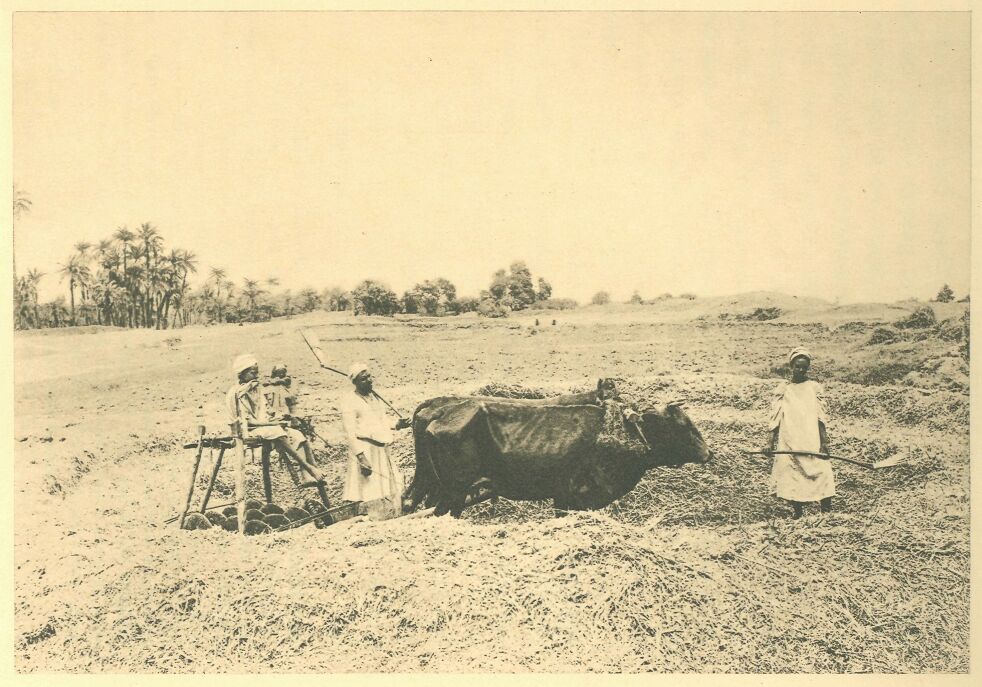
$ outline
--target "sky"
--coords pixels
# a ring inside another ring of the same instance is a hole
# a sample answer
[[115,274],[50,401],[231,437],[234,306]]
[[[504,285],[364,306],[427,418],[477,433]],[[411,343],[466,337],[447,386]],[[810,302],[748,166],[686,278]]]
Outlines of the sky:
[[17,13],[13,29],[13,177],[34,207],[16,221],[16,270],[41,269],[41,299],[69,291],[55,273],[78,241],[108,238],[118,227],[154,223],[170,246],[191,249],[199,259],[199,281],[212,265],[225,268],[232,279],[278,277],[282,288],[352,287],[363,278],[378,279],[400,293],[423,279],[449,278],[465,296],[487,287],[494,271],[520,259],[552,284],[554,295],[586,301],[599,289],[617,298],[687,292],[710,296],[767,289],[848,302],[930,298],[946,282],[960,295],[968,291],[970,271],[970,15],[966,13],[457,12],[433,13]]

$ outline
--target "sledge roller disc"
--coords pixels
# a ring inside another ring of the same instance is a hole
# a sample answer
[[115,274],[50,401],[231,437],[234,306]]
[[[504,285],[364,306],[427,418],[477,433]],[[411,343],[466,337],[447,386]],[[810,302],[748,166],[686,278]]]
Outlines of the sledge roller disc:
[[205,516],[212,525],[216,527],[223,527],[227,519],[225,516],[220,513],[214,511],[210,511],[206,513],[205,512]]
[[188,530],[206,530],[211,528],[211,524],[207,518],[199,513],[190,513],[186,518],[184,522],[183,529]]
[[256,499],[247,499],[245,502],[245,509],[248,510],[252,509],[259,510],[262,508],[263,504],[262,502]]
[[238,517],[234,516],[227,518],[227,519],[223,527],[226,531],[234,532],[238,532]]
[[284,509],[277,505],[272,503],[261,506],[259,510],[266,515],[278,514],[281,515],[284,513]]
[[309,517],[310,513],[302,508],[294,507],[289,507],[284,515],[292,522],[296,522]]
[[274,531],[287,526],[291,524],[291,521],[283,515],[279,514],[272,514],[265,517],[265,522]]
[[271,532],[270,527],[264,522],[260,520],[253,520],[246,523],[245,532],[246,535],[252,535],[267,534]]

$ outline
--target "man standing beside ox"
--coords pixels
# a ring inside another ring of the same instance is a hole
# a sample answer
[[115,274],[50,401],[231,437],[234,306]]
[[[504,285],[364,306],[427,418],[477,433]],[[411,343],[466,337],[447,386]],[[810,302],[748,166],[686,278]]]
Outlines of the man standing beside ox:
[[412,422],[406,418],[401,418],[393,424],[386,416],[386,408],[373,389],[373,378],[368,366],[362,363],[355,363],[348,369],[353,388],[343,394],[340,402],[342,422],[348,439],[349,455],[346,478],[342,498],[348,501],[368,501],[384,498],[391,499],[397,508],[401,508],[404,489],[404,479],[398,467],[391,457],[388,446],[393,441],[393,431],[408,428]]

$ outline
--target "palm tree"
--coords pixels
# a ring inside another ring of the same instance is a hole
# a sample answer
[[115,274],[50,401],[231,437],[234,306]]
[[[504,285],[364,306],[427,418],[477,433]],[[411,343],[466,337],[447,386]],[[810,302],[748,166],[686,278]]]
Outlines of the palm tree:
[[217,320],[222,323],[221,291],[221,287],[225,282],[226,276],[226,271],[224,268],[216,267],[210,267],[210,272],[209,279],[215,281],[215,289],[214,296],[217,312]]
[[12,208],[13,212],[12,235],[12,254],[13,258],[12,263],[15,286],[16,288],[16,243],[14,233],[17,221],[23,213],[31,211],[32,202],[28,196],[14,184],[13,189],[13,203]]
[[14,320],[16,329],[25,329],[30,327],[31,314],[29,288],[29,281],[24,277],[15,279],[14,287]]
[[[188,286],[187,281],[188,273],[197,273],[197,258],[193,252],[181,249],[173,249],[167,258],[180,283],[173,294],[174,310],[174,321],[172,325],[176,326],[176,319],[180,311],[180,307],[186,295]],[[166,320],[170,307],[169,302],[164,311],[164,319]]]
[[[89,252],[92,247],[91,243],[83,240],[76,243],[74,246],[77,256],[80,262],[87,267],[91,261],[91,256]],[[89,279],[79,284],[81,305],[85,305],[88,300]],[[88,320],[83,323],[88,325]],[[83,308],[83,314],[85,312]]]
[[38,295],[38,286],[40,281],[44,274],[36,269],[30,269],[25,277],[29,285],[28,292],[31,301],[32,309],[34,316],[34,326],[40,328],[41,322],[39,310]]
[[16,183],[13,188],[13,215],[14,219],[18,219],[22,213],[29,212],[32,208],[32,202],[25,192],[17,188]]
[[153,269],[158,261],[158,253],[163,244],[163,238],[152,224],[146,222],[140,225],[138,232],[138,238],[142,244],[143,254],[148,279],[145,288],[144,304],[145,314],[144,327],[152,327],[153,311],[153,295],[151,291],[151,284],[149,278],[154,274]]
[[222,283],[225,290],[224,303],[230,304],[234,301],[235,295],[235,284],[230,280],[226,280]]
[[80,260],[78,255],[72,255],[69,259],[59,270],[63,278],[67,276],[69,281],[71,304],[71,325],[77,325],[75,309],[75,287],[84,284],[89,280],[90,274],[88,267]]
[[127,293],[127,301],[126,305],[127,315],[127,326],[134,327],[134,318],[132,294],[132,286],[128,281],[128,259],[131,255],[130,245],[137,236],[124,225],[117,228],[113,235],[113,239],[117,241],[121,244],[122,272],[122,285]]
[[[145,268],[136,261],[127,268],[125,275],[125,282],[129,296],[130,306],[129,326],[134,327],[145,326],[145,322],[142,322],[142,318],[145,312],[143,305],[143,293],[141,290],[141,285],[146,274]],[[138,259],[141,255],[137,251],[133,257]]]
[[63,296],[57,296],[52,302],[47,305],[50,312],[53,327],[58,327],[64,326],[68,313],[65,307]]
[[255,321],[255,313],[258,296],[268,292],[258,286],[258,281],[244,277],[243,296],[249,304],[250,320]]

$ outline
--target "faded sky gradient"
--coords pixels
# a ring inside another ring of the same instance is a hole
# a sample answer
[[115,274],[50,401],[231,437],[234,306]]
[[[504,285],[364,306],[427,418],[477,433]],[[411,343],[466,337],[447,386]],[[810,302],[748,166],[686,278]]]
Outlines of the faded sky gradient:
[[118,226],[154,222],[170,245],[193,249],[202,266],[224,266],[235,281],[278,275],[284,288],[351,286],[364,277],[381,279],[400,292],[418,281],[444,275],[466,295],[487,287],[492,271],[520,258],[553,284],[555,294],[585,301],[600,288],[623,300],[636,288],[646,297],[688,291],[709,296],[764,288],[849,301],[932,297],[945,281],[961,296],[970,286],[970,14],[960,13],[455,13],[214,13],[16,14],[14,22],[14,179],[35,205],[17,224],[16,266],[43,270],[42,298],[68,292],[53,274],[76,241],[107,238]]

